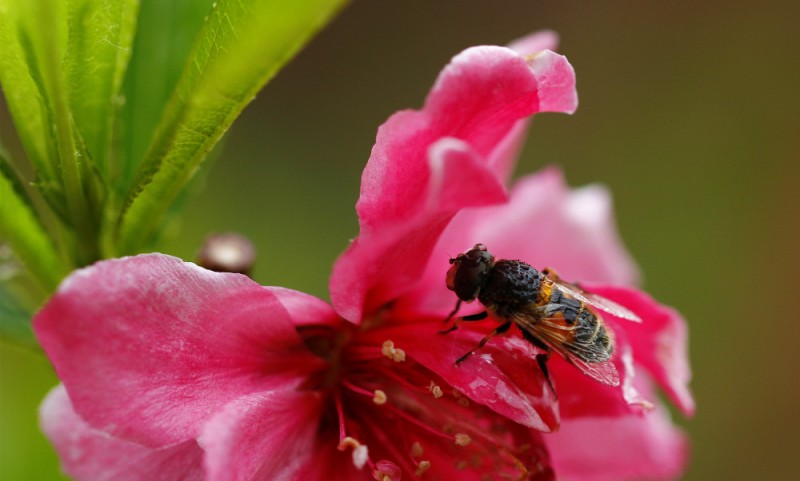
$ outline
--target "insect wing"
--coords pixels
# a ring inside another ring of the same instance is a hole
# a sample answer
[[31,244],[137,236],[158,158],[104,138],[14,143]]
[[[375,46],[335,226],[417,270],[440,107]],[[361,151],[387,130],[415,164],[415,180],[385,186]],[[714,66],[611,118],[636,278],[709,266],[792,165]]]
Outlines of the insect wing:
[[616,317],[639,323],[643,322],[637,315],[628,309],[604,297],[585,291],[576,285],[563,282],[564,281],[553,281],[554,285],[564,293],[599,310],[610,314]]
[[608,358],[608,354],[594,343],[580,340],[576,334],[577,326],[569,324],[561,313],[544,315],[547,306],[537,306],[531,305],[529,309],[525,309],[514,318],[515,323],[523,332],[526,338],[532,337],[538,339],[567,360],[585,374],[602,383],[613,386],[619,385],[620,380],[618,372],[614,365]]

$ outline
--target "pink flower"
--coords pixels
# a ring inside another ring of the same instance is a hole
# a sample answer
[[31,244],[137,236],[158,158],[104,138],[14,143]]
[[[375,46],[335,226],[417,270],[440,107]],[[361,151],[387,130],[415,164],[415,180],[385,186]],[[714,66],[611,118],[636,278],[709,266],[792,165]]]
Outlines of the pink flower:
[[[283,288],[261,287],[242,275],[214,273],[158,253],[102,262],[72,274],[34,321],[34,330],[63,382],[42,404],[42,426],[58,451],[65,471],[78,480],[204,480],[425,479],[553,479],[602,480],[675,478],[685,466],[687,447],[683,435],[672,425],[653,392],[657,386],[687,415],[693,410],[686,353],[686,327],[679,314],[626,285],[636,282],[636,269],[614,232],[609,195],[599,186],[570,191],[555,168],[520,180],[509,193],[504,187],[530,115],[544,111],[573,112],[577,104],[572,67],[553,51],[555,36],[547,31],[511,45],[529,56],[503,47],[476,47],[459,54],[441,73],[422,110],[396,113],[381,128],[363,177],[358,212],[362,232],[334,266],[330,287],[333,306],[311,296]],[[619,387],[598,383],[555,355],[549,363],[553,392],[534,358],[539,351],[514,332],[494,339],[458,367],[454,362],[497,324],[492,321],[465,324],[448,336],[437,334],[457,298],[444,284],[449,257],[481,241],[500,258],[519,258],[539,267],[547,266],[637,313],[642,324],[606,316],[618,347],[613,361],[622,378]]]

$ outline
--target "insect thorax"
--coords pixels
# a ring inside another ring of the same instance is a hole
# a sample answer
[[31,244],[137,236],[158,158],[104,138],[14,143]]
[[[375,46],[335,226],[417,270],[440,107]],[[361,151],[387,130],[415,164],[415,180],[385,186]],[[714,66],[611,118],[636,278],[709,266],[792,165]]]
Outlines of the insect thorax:
[[516,260],[498,260],[489,274],[487,281],[479,295],[480,302],[486,306],[494,309],[499,315],[506,316],[512,314],[521,307],[537,300],[542,277],[539,271],[526,263]]

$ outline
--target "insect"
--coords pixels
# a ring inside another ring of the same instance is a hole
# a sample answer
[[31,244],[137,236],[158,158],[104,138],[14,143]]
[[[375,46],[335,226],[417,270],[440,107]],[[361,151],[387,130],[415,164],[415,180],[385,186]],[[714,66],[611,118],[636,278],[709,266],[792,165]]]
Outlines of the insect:
[[456,293],[458,300],[455,307],[445,320],[445,324],[457,313],[463,302],[471,302],[477,298],[485,308],[483,312],[454,319],[451,327],[440,332],[445,334],[457,329],[459,321],[477,321],[490,317],[502,323],[479,342],[478,346],[456,360],[459,365],[495,335],[505,333],[513,324],[518,327],[524,338],[545,353],[537,355],[537,362],[552,389],[546,363],[552,352],[556,352],[585,374],[603,383],[614,386],[619,385],[619,374],[610,359],[614,351],[613,334],[604,323],[599,310],[624,319],[641,322],[639,318],[629,310],[609,300],[585,291],[576,285],[564,282],[550,268],[539,271],[528,264],[519,260],[495,259],[484,244],[476,244],[472,249],[451,259],[446,278],[447,287]]

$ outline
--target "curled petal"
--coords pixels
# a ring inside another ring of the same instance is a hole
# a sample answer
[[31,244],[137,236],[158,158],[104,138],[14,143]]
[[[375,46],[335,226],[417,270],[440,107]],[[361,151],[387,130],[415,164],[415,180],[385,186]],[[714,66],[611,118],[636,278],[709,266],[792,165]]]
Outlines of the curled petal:
[[313,449],[321,413],[321,402],[318,393],[311,391],[278,390],[244,396],[229,403],[215,414],[205,425],[198,441],[206,452],[205,463],[208,481],[225,481],[264,480],[286,481],[296,479],[297,472],[305,465],[311,462],[315,453]]
[[654,411],[644,414],[631,414],[621,417],[587,417],[576,419],[564,420],[559,431],[546,437],[553,465],[560,478],[572,480],[593,481],[673,480],[685,470],[688,458],[688,443],[682,432],[672,424],[664,407],[659,407]]
[[[361,231],[359,237],[336,263],[330,285],[333,307],[346,318],[358,323],[365,312],[388,301],[410,286],[406,281],[415,279],[427,259],[439,235],[453,216],[463,207],[495,204],[505,199],[502,186],[510,155],[519,145],[520,121],[540,111],[573,111],[577,101],[574,95],[574,73],[564,57],[546,51],[527,59],[511,49],[500,47],[474,47],[456,56],[440,75],[422,110],[398,112],[380,128],[372,154],[362,176],[361,193],[357,206]],[[380,272],[374,265],[379,262],[387,267]],[[391,287],[405,284],[404,288]]]
[[[418,278],[418,274],[427,262],[427,255],[432,249],[440,233],[460,207],[484,201],[499,202],[505,199],[503,188],[488,172],[477,156],[463,142],[452,139],[444,139],[431,147],[428,196],[422,205],[417,206],[412,218],[407,218],[401,223],[389,224],[378,230],[364,230],[337,262],[334,268],[330,284],[332,303],[341,316],[354,322],[360,321],[364,313],[370,313],[409,288]],[[465,189],[464,185],[472,185],[472,190]]]
[[180,479],[186,481],[200,481],[205,479],[202,467],[203,452],[194,440],[188,441],[164,448],[154,449],[135,443],[115,438],[103,432],[92,429],[75,412],[63,384],[50,392],[43,402],[40,411],[42,429],[57,451],[64,472],[77,481],[172,481]]
[[320,366],[321,360],[306,350],[296,331],[291,317],[275,295],[243,275],[212,272],[168,256],[154,254],[100,262],[88,268],[77,271],[64,281],[49,303],[33,320],[36,335],[64,383],[77,412],[94,428],[153,447],[169,445],[195,438],[206,418],[220,407],[244,394],[299,384],[308,372]]
[[642,319],[643,323],[632,323],[621,320],[609,319],[616,332],[622,332],[632,349],[635,362],[644,367],[675,404],[687,415],[694,414],[695,404],[688,385],[691,379],[691,370],[688,357],[688,335],[686,322],[678,312],[671,308],[660,304],[647,294],[632,288],[588,285],[591,291],[610,299],[630,309]]

